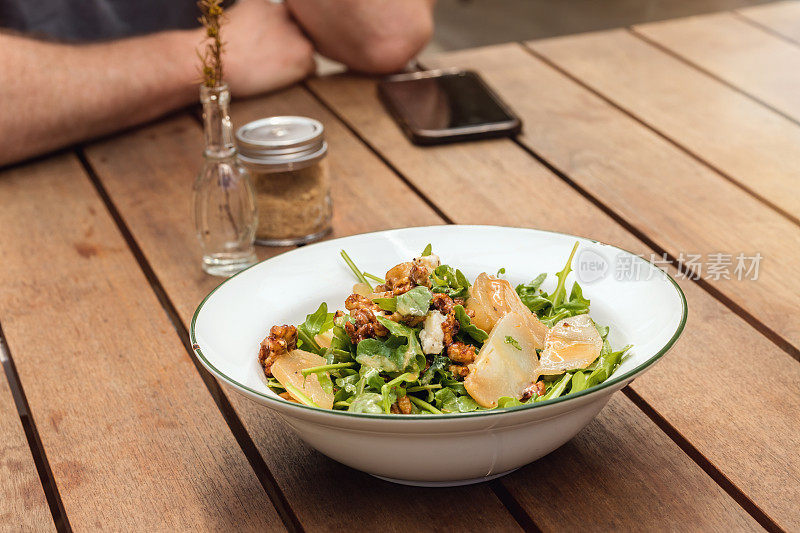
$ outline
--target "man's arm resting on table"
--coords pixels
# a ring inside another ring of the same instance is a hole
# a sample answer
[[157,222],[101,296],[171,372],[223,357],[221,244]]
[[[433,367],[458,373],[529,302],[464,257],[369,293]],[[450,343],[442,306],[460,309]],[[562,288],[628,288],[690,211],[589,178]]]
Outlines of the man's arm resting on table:
[[108,43],[85,45],[67,45],[40,41],[12,35],[0,34],[0,67],[6,74],[0,93],[3,111],[0,115],[0,131],[4,140],[0,145],[0,164],[4,164],[152,119],[170,110],[187,104],[197,97],[194,47],[199,37],[197,32],[175,31]]
[[313,42],[319,52],[356,70],[373,73],[387,73],[401,70],[430,40],[433,30],[433,20],[432,11],[435,0],[285,0],[290,12]]
[[[46,42],[0,33],[0,72],[5,73],[0,91],[0,166],[150,120],[197,100],[200,80],[196,50],[203,38],[203,29],[166,32],[98,44],[71,45]],[[285,6],[267,3],[263,0],[240,0],[229,12],[223,31],[226,49],[223,58],[224,76],[235,96],[247,96],[261,93],[296,82],[310,73],[314,67],[312,46],[291,19]]]

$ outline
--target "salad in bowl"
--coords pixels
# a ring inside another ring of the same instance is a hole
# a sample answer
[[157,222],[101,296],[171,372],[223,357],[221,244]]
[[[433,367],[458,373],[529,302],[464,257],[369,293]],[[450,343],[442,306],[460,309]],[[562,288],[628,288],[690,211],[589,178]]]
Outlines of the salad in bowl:
[[568,289],[566,281],[578,246],[576,241],[563,269],[555,275],[558,284],[550,294],[541,288],[548,274],[538,274],[532,281],[514,286],[504,278],[505,268],[492,275],[482,272],[471,283],[459,268],[443,263],[430,244],[417,256],[391,267],[382,278],[361,270],[343,249],[340,254],[358,281],[339,309],[332,313],[325,301],[299,325],[274,325],[261,343],[258,358],[270,389],[286,400],[309,406],[360,413],[409,415],[416,414],[436,415],[498,409],[544,401],[586,390],[603,383],[616,369],[630,346],[614,350],[608,340],[609,328],[596,323],[590,316],[590,303],[576,280]]
[[[307,444],[339,462],[394,482],[431,486],[454,485],[484,481],[505,474],[543,456],[568,441],[601,411],[613,394],[645,372],[672,348],[683,330],[687,315],[686,301],[677,283],[656,266],[625,250],[578,236],[523,228],[451,225],[396,229],[335,239],[304,246],[268,259],[224,281],[200,303],[189,330],[196,358],[222,385],[258,404],[247,416],[270,415],[269,424],[287,423]],[[615,265],[627,265],[640,274],[633,280],[616,275]]]

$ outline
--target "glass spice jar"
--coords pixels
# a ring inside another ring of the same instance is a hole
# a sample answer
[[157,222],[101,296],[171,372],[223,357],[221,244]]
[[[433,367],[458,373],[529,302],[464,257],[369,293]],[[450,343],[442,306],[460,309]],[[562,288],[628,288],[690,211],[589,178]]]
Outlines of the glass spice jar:
[[258,225],[256,231],[256,244],[280,246],[312,242],[323,237],[331,231],[332,204],[330,196],[330,178],[326,159],[327,145],[324,139],[324,128],[320,122],[306,117],[294,116],[281,116],[261,119],[249,123],[237,129],[238,160],[249,170],[255,191],[258,214]]

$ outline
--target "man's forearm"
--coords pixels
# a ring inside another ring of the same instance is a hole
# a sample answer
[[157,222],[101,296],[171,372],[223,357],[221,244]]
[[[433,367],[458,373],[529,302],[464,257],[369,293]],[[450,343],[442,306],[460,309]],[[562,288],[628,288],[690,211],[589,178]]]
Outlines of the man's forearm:
[[84,45],[68,45],[38,41],[16,36],[0,34],[0,67],[6,74],[0,93],[0,130],[4,139],[0,145],[0,165],[6,164],[158,117],[168,111],[189,103],[197,97],[196,88],[198,78],[194,48],[201,37],[196,31],[173,31],[108,43]]
[[390,72],[398,70],[426,44],[433,30],[432,11],[435,0],[285,0],[289,10],[311,39],[320,53],[358,70],[369,72]]

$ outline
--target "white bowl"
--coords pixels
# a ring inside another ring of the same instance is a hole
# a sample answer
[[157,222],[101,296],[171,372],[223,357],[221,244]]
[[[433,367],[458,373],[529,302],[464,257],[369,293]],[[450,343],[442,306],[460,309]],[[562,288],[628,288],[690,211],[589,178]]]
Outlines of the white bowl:
[[[612,393],[624,387],[666,353],[681,335],[688,311],[683,292],[671,277],[645,260],[619,248],[570,235],[527,229],[486,226],[456,226],[452,225],[401,229],[346,237],[298,248],[253,266],[221,284],[200,303],[191,323],[191,336],[197,358],[222,384],[276,412],[310,445],[339,462],[380,477],[402,483],[426,485],[457,485],[493,479],[541,457],[567,442],[602,410]],[[470,280],[485,271],[493,274],[502,267],[512,284],[528,282],[541,272],[549,273],[544,290],[555,288],[555,273],[561,270],[576,240],[580,243],[567,286],[577,278],[591,303],[590,316],[600,324],[611,326],[609,341],[616,350],[629,343],[634,346],[615,373],[601,385],[566,397],[508,409],[444,415],[376,415],[327,410],[286,402],[267,388],[257,357],[259,344],[273,324],[300,323],[324,301],[333,309],[341,308],[354,282],[352,273],[340,258],[339,251],[345,249],[360,268],[379,275],[398,263],[418,255],[428,242],[444,262],[461,269]],[[628,274],[638,273],[637,279],[625,279]]]

